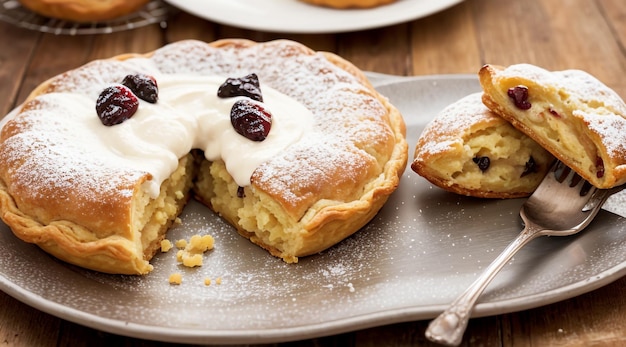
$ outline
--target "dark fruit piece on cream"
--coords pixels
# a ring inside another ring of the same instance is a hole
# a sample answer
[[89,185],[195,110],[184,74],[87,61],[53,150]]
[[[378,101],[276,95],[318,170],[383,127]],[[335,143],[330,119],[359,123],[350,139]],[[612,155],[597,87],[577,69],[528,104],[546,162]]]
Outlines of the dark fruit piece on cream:
[[526,110],[530,109],[532,105],[528,101],[528,87],[521,85],[508,89],[507,94],[513,101],[516,107],[522,110]]
[[156,103],[158,99],[158,86],[156,81],[154,77],[148,75],[142,74],[137,74],[135,75],[127,75],[123,80],[122,84],[128,87],[135,95],[141,99],[150,103]]
[[488,157],[484,156],[480,157],[477,157],[473,158],[474,163],[476,163],[481,171],[485,171],[489,168],[490,164],[490,160]]
[[99,96],[96,102],[96,112],[102,123],[106,126],[110,126],[122,123],[133,116],[138,108],[139,102],[137,98],[129,88],[121,85],[116,85],[104,89]]
[[261,105],[248,99],[243,99],[235,102],[231,109],[231,123],[236,131],[241,135],[253,141],[263,141],[268,136],[271,126],[271,114]]
[[217,96],[223,98],[239,96],[244,96],[263,103],[263,98],[261,93],[259,80],[256,74],[253,73],[246,76],[238,78],[228,78],[218,89]]

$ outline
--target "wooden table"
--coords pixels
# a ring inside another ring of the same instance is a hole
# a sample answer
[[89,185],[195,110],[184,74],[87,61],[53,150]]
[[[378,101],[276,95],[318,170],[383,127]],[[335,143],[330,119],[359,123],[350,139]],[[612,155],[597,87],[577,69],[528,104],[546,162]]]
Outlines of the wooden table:
[[[622,0],[528,0],[522,1],[468,0],[458,5],[426,18],[378,29],[351,33],[304,35],[258,32],[220,25],[180,12],[172,18],[165,29],[157,24],[129,31],[105,35],[85,36],[58,36],[22,29],[0,22],[0,113],[5,114],[25,99],[30,90],[45,79],[96,58],[107,57],[126,52],[147,52],[173,41],[190,38],[210,41],[221,38],[240,37],[260,41],[281,38],[297,40],[316,50],[326,50],[340,54],[364,70],[397,75],[416,75],[474,73],[485,63],[508,64],[526,62],[555,70],[573,68],[587,70],[626,98],[626,8]],[[622,278],[609,285],[578,297],[531,310],[471,320],[462,345],[471,346],[541,346],[556,345],[579,346],[626,346],[626,278]],[[0,345],[17,346],[88,346],[131,345],[154,346],[167,344],[114,335],[75,324],[38,311],[0,292]],[[415,321],[297,342],[300,346],[398,346],[433,345],[423,338],[428,321]]]

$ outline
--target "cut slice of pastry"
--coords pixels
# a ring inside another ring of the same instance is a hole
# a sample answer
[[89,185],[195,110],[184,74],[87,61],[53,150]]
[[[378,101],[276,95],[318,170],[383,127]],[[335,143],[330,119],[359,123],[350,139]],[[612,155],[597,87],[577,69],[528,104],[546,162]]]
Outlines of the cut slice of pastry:
[[550,71],[528,64],[520,64],[507,67],[486,64],[479,72],[480,82],[484,90],[483,101],[490,109],[500,115],[540,144],[560,160],[598,188],[610,188],[626,182],[626,105],[617,93],[589,74],[581,70]]
[[490,111],[481,101],[481,93],[475,93],[467,96],[445,108],[427,126],[422,133],[416,146],[414,160],[411,166],[414,171],[436,185],[446,190],[459,194],[485,198],[507,198],[522,197],[530,195],[543,178],[554,158],[534,141],[516,129],[507,122]]

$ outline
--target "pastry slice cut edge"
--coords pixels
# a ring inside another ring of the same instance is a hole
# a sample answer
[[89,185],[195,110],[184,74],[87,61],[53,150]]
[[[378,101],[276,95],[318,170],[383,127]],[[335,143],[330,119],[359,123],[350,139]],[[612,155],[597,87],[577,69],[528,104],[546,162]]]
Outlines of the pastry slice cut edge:
[[605,189],[626,183],[626,105],[618,94],[591,75],[581,70],[548,71],[530,64],[519,64],[506,67],[487,64],[479,70],[479,80],[484,91],[483,102],[486,106],[533,139],[597,188]]

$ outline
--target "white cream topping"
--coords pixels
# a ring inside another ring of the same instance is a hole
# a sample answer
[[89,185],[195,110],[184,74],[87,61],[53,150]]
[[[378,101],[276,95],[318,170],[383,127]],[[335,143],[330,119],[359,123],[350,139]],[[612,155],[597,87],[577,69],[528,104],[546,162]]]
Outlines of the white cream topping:
[[146,184],[151,197],[156,197],[163,181],[169,177],[178,164],[178,159],[194,148],[203,150],[207,159],[211,161],[221,159],[225,162],[227,170],[239,186],[250,185],[250,177],[256,168],[302,138],[304,133],[313,127],[313,115],[307,108],[292,98],[267,86],[261,85],[265,108],[272,114],[272,125],[268,137],[260,142],[249,140],[235,131],[230,120],[230,111],[234,102],[244,97],[222,98],[217,97],[217,89],[227,77],[174,74],[159,74],[146,59],[134,59],[126,62],[141,64],[143,72],[147,70],[156,78],[159,89],[158,103],[152,104],[141,100],[138,110],[133,117],[118,125],[104,127],[95,111],[95,101],[92,90],[81,93],[51,93],[43,96],[48,100],[69,110],[55,116],[65,124],[72,124],[59,130],[65,137],[72,138],[105,162],[113,162],[124,167],[147,172],[153,176]]

